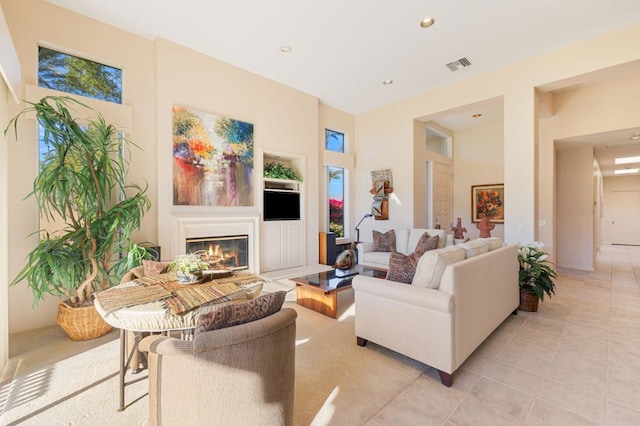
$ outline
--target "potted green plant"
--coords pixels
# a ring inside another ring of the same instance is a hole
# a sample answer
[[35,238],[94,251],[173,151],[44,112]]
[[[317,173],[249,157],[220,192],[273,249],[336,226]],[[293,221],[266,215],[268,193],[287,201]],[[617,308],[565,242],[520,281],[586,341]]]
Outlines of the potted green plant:
[[263,176],[267,178],[271,178],[289,180],[293,180],[297,181],[302,182],[302,178],[298,176],[296,172],[293,168],[289,167],[277,162],[268,162],[264,167]]
[[519,309],[525,311],[536,312],[538,307],[538,302],[543,300],[546,293],[550,298],[555,292],[555,285],[554,281],[557,277],[556,271],[552,268],[551,263],[547,260],[549,255],[543,251],[544,244],[540,242],[524,245],[518,245],[519,275],[519,282],[521,303]]
[[208,268],[209,266],[202,257],[203,252],[196,252],[177,256],[176,256],[169,266],[169,271],[176,273],[176,278],[179,283],[186,284],[192,284],[201,280],[202,276],[202,271]]
[[[35,198],[41,218],[64,224],[54,235],[40,231],[40,240],[28,256],[26,264],[14,279],[12,285],[25,281],[34,295],[34,307],[46,294],[64,297],[64,301],[59,304],[57,321],[73,340],[86,340],[108,333],[110,328],[94,309],[92,298],[94,292],[105,289],[119,282],[124,269],[120,264],[127,261],[127,256],[121,256],[131,245],[132,232],[140,227],[141,219],[150,206],[145,187],[124,183],[128,165],[122,157],[123,140],[118,129],[112,124],[108,124],[100,114],[84,104],[69,97],[48,96],[35,103],[27,102],[27,107],[9,121],[5,134],[13,127],[17,139],[19,117],[33,113],[42,129],[44,141],[49,150],[41,160],[39,174],[34,181],[32,192],[28,195]],[[74,118],[73,107],[94,115],[85,119]]]

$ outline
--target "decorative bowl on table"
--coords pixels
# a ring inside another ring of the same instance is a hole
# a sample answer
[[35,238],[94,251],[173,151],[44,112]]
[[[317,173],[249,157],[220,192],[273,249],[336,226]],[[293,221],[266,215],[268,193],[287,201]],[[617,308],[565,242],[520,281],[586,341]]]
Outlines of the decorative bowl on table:
[[176,271],[176,279],[178,283],[183,284],[194,284],[202,281],[203,277],[202,271],[186,272],[180,271]]
[[202,281],[202,270],[207,268],[208,264],[203,260],[201,252],[196,252],[176,256],[176,258],[169,264],[169,271],[175,272],[176,276],[177,282],[183,284],[193,284]]

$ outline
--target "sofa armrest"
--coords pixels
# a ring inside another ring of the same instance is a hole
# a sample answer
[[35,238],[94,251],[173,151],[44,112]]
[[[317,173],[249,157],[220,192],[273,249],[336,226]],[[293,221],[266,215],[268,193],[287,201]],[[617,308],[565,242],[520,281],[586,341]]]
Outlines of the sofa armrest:
[[422,308],[434,310],[445,313],[449,313],[453,311],[454,299],[452,294],[442,292],[436,289],[423,288],[393,281],[359,275],[352,280],[352,286],[356,292],[360,292],[367,293],[399,302],[418,306]]
[[359,242],[361,243],[357,243],[356,248],[360,254],[361,253],[369,252],[373,251],[373,246],[374,248],[373,242]]

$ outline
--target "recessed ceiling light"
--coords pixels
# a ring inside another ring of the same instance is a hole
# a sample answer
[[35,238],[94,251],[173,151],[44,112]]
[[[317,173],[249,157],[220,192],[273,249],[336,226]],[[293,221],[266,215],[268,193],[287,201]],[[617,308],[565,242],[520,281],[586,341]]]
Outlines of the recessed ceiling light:
[[432,26],[435,22],[435,19],[429,17],[424,19],[423,19],[420,24],[421,27],[424,28],[428,28]]
[[614,174],[618,175],[619,174],[633,174],[638,172],[639,170],[640,172],[640,168],[635,168],[631,169],[622,169],[616,170],[615,169]]
[[640,156],[635,156],[633,157],[629,157],[615,158],[615,164],[627,164],[640,163]]
[[635,133],[628,139],[633,140],[639,140],[640,138],[640,133]]
[[279,51],[280,49],[281,53],[286,54],[291,53],[293,49],[289,46],[284,45],[279,48]]
[[482,116],[482,114],[480,113],[476,113],[471,116],[474,118],[478,118]]
[[389,85],[393,84],[393,80],[389,79],[387,79],[383,81],[384,86],[385,85]]

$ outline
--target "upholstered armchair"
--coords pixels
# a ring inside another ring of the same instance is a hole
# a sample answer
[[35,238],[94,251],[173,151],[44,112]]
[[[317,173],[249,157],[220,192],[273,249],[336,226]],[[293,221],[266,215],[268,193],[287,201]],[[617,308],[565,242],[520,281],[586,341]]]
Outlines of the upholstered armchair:
[[140,350],[148,351],[149,385],[149,425],[156,425],[233,425],[292,425],[293,419],[295,364],[295,328],[296,310],[285,308],[275,313],[256,321],[210,331],[196,332],[192,341],[156,335],[147,337],[140,342]]

